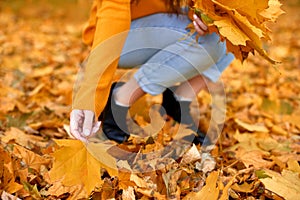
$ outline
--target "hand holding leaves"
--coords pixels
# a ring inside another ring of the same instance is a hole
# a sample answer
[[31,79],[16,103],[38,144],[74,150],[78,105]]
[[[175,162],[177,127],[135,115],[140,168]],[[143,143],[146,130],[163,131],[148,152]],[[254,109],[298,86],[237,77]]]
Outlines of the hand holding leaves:
[[101,123],[99,122],[95,122],[94,119],[94,114],[92,111],[88,110],[83,110],[73,109],[70,115],[70,131],[72,135],[75,138],[80,140],[84,142],[87,142],[87,138],[93,135],[97,132],[99,128]]
[[199,35],[205,35],[203,34],[207,33],[208,28],[206,24],[195,14],[193,16],[194,21],[193,22],[194,27],[196,31]]

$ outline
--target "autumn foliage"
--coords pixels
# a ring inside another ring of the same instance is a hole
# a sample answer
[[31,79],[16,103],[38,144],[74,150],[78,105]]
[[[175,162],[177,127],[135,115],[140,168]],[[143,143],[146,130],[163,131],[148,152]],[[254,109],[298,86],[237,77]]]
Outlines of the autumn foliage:
[[195,11],[208,26],[209,28],[209,32],[217,32],[221,37],[221,39],[226,41],[228,51],[233,53],[237,59],[244,61],[248,56],[248,54],[256,52],[271,63],[274,64],[277,63],[269,57],[263,47],[263,40],[265,41],[270,40],[269,34],[270,30],[267,26],[267,22],[275,22],[280,15],[284,13],[280,8],[282,4],[277,0],[262,0],[240,1],[214,0],[194,0],[194,7]]
[[[224,199],[297,199],[300,192],[300,101],[299,97],[300,55],[299,1],[293,0],[285,1],[282,9],[286,12],[275,25],[269,26],[272,31],[269,35],[273,43],[259,43],[268,51],[268,55],[275,60],[279,60],[283,62],[276,69],[258,56],[249,55],[242,65],[236,61],[223,73],[222,78],[226,93],[226,119],[222,133],[213,151],[205,152],[199,146],[187,144],[175,134],[180,130],[183,135],[189,131],[171,119],[166,122],[152,105],[161,101],[161,97],[144,96],[131,110],[132,118],[140,125],[128,124],[132,134],[141,136],[132,137],[127,144],[118,145],[105,139],[100,133],[87,144],[71,139],[68,134],[69,115],[71,102],[72,90],[78,68],[88,54],[89,49],[81,43],[81,24],[86,20],[89,6],[87,1],[73,1],[63,2],[57,1],[28,1],[0,2],[0,175],[0,194],[2,199],[85,199],[89,197],[93,199]],[[197,98],[200,113],[193,113],[203,131],[207,131],[212,113],[211,103],[213,99],[208,92],[202,91]],[[252,1],[259,7],[265,8],[266,1]],[[241,13],[241,10],[225,7],[226,12]],[[120,77],[126,72],[118,70],[115,79]],[[239,15],[231,18],[232,22],[240,19]],[[246,11],[254,14],[252,8],[247,7]],[[249,1],[227,1],[238,2],[242,5]],[[77,13],[79,8],[82,12],[82,17]],[[223,22],[215,20],[218,26]],[[252,25],[250,14],[247,18]],[[197,104],[193,103],[192,108],[196,108]],[[75,11],[67,14],[66,10]]]

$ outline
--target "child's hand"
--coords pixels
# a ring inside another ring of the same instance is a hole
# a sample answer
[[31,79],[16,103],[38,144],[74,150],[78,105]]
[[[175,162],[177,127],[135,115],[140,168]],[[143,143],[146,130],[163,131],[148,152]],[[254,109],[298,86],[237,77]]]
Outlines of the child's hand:
[[95,134],[98,130],[100,126],[100,122],[94,122],[94,114],[92,111],[88,110],[83,110],[73,109],[70,115],[70,132],[74,138],[75,138],[84,142],[87,142],[87,138]]
[[193,16],[194,19],[193,24],[197,33],[200,35],[203,35],[207,33],[208,28],[204,22],[195,14]]

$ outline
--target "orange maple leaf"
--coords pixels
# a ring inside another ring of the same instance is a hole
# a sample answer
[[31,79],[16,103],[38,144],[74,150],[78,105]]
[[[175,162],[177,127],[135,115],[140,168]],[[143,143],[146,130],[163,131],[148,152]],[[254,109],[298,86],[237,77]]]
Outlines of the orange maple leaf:
[[[118,170],[112,166],[116,166],[116,160],[106,152],[106,149],[111,146],[103,143],[96,143],[98,144],[91,143],[86,145],[82,142],[78,140],[55,140],[56,143],[61,147],[53,153],[54,159],[53,167],[50,172],[51,183],[62,179],[62,183],[66,186],[83,185],[87,193],[89,194],[93,191],[95,187],[99,186],[104,182],[101,180],[100,169],[105,168],[111,176],[118,176]],[[96,150],[91,153],[90,154],[91,149]],[[98,157],[94,157],[95,154]]]

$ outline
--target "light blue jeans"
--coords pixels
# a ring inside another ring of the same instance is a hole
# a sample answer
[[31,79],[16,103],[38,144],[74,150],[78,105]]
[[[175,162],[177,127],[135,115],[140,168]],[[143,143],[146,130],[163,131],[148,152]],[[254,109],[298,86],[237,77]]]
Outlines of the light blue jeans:
[[128,68],[139,67],[138,71],[135,73],[134,77],[142,89],[147,93],[153,95],[157,95],[161,93],[167,88],[172,86],[179,82],[187,81],[197,75],[201,74],[214,82],[218,80],[221,74],[234,58],[233,54],[226,52],[226,44],[222,42],[217,34],[207,34],[199,38],[197,43],[195,38],[196,34],[190,36],[188,30],[186,30],[187,25],[192,23],[186,15],[166,14],[155,14],[137,19],[132,21],[130,30],[123,49],[119,62],[119,68]]

